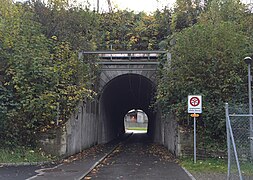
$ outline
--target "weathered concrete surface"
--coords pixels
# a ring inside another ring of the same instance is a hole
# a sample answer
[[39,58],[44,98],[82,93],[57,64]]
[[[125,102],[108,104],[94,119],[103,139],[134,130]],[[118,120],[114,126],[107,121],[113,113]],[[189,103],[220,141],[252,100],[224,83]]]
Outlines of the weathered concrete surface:
[[[159,107],[154,110],[152,105],[156,89],[156,71],[157,65],[119,65],[102,65],[101,68],[100,80],[98,84],[98,96],[96,100],[92,101],[88,100],[81,102],[78,106],[77,112],[74,113],[66,124],[65,128],[58,130],[51,135],[49,134],[43,137],[41,141],[45,150],[54,155],[68,156],[79,152],[86,148],[90,147],[96,144],[106,143],[125,133],[124,124],[124,117],[130,109],[142,109],[147,115],[149,120],[148,125],[148,134],[152,137],[153,141],[165,145],[170,151],[176,155],[181,155],[184,147],[184,140],[181,132],[178,127],[175,116],[167,116],[166,118],[162,118]],[[121,70],[113,70],[117,68]]]
[[176,156],[180,156],[187,155],[185,154],[193,151],[193,137],[191,133],[182,129],[178,124],[177,121],[177,117],[173,114],[172,113],[164,116],[163,117],[158,109],[157,116],[157,118],[155,128],[156,131],[154,135],[154,141],[164,145],[168,150]]
[[66,137],[67,139],[65,128],[62,129],[58,128],[60,129],[52,130],[51,130],[45,133],[41,133],[40,136],[40,141],[38,146],[42,148],[43,150],[44,151],[52,155],[59,156],[65,156],[66,154]]
[[69,156],[82,151],[84,149],[92,146],[98,143],[98,114],[97,105],[96,101],[86,100],[88,101],[83,101],[79,103],[78,109],[71,117],[67,122],[64,127],[53,131],[51,133],[43,134],[41,138],[40,145],[45,151],[53,155],[62,156]]
[[[103,88],[113,79],[122,75],[132,74],[139,75],[145,77],[154,83],[156,83],[156,73],[157,65],[104,65],[101,67],[103,70],[100,75],[100,78],[99,91],[103,91]],[[113,69],[118,69],[126,69],[124,70],[119,71],[115,70],[110,70]],[[150,69],[150,71],[146,70],[144,69]]]

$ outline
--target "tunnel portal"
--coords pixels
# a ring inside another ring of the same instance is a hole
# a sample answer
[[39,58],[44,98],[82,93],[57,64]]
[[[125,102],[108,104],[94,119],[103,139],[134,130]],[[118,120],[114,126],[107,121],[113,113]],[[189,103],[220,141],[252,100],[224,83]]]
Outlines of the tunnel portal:
[[102,125],[101,128],[101,142],[107,142],[113,139],[121,134],[125,133],[124,124],[124,116],[127,114],[129,110],[136,109],[140,109],[144,111],[147,115],[149,120],[148,129],[148,134],[152,134],[152,125],[154,122],[156,115],[154,111],[151,107],[156,87],[153,82],[146,77],[138,74],[132,74],[131,73],[127,74],[121,75],[109,81],[102,91],[100,98],[99,104],[100,108],[100,121]]
[[163,51],[107,51],[89,52],[79,52],[79,59],[84,62],[84,56],[88,59],[88,55],[97,56],[99,60],[95,62],[99,69],[97,76],[98,81],[95,87],[98,96],[93,99],[80,100],[75,112],[71,116],[62,129],[59,129],[58,135],[51,139],[47,135],[45,139],[51,140],[42,140],[44,149],[51,154],[66,155],[72,155],[92,146],[109,142],[112,140],[125,133],[124,122],[125,115],[131,110],[141,110],[148,116],[148,129],[147,133],[153,142],[157,142],[163,144],[176,154],[180,153],[179,137],[177,127],[177,123],[176,119],[173,115],[167,116],[162,121],[162,113],[159,107],[152,106],[156,90],[157,73],[160,63],[159,59],[167,55],[167,63],[170,64],[170,53]]

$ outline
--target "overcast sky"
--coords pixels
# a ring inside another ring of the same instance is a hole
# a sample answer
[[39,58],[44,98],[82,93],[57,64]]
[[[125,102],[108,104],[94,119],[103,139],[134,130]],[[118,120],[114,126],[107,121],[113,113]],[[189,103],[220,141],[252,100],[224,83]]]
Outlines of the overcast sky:
[[[115,7],[116,7],[121,10],[123,9],[127,9],[132,10],[136,12],[144,11],[147,12],[152,12],[156,10],[157,9],[161,9],[166,6],[169,7],[173,7],[174,4],[176,0],[111,0],[112,6]],[[107,11],[108,9],[108,5],[107,0],[99,0],[100,2],[100,10],[104,10]],[[89,2],[93,8],[96,7],[97,7],[97,0],[77,0],[75,1],[80,2],[89,1]],[[253,2],[253,0],[241,0],[242,2],[247,3]]]
[[[151,12],[156,10],[157,8],[160,9],[166,6],[172,7],[172,6],[175,1],[176,0],[111,0],[111,1],[115,7],[118,7],[118,9],[127,9],[132,10],[138,12],[142,11]],[[101,4],[103,1],[106,2],[108,1],[106,0],[100,0]]]
[[[161,9],[166,6],[172,7],[174,2],[177,0],[111,0],[112,7],[116,7],[116,8],[121,10],[125,9],[132,10],[136,12],[144,11],[147,12],[152,12],[156,10],[157,8],[160,9]],[[70,2],[77,1],[75,2],[84,4],[88,1],[90,4],[92,9],[96,9],[97,5],[97,0],[69,0]],[[108,11],[108,5],[107,0],[99,0],[100,4],[100,10],[104,11]],[[14,0],[16,1],[23,2],[28,0]],[[48,0],[44,0],[45,2]]]
[[[132,10],[136,12],[144,11],[149,13],[154,11],[157,9],[161,9],[166,6],[168,7],[172,7],[176,0],[110,0],[112,5],[112,7],[116,7],[116,8],[121,10],[125,9]],[[71,2],[75,2],[74,1],[78,3],[87,4],[87,1],[90,3],[92,9],[96,9],[97,5],[97,0],[68,0]],[[108,5],[107,0],[99,0],[100,4],[100,11],[108,11]],[[253,2],[253,0],[240,0],[245,3],[245,2],[249,3],[250,1]],[[28,0],[14,0],[17,1],[19,1],[23,2]],[[48,1],[46,0],[45,0],[43,1]]]

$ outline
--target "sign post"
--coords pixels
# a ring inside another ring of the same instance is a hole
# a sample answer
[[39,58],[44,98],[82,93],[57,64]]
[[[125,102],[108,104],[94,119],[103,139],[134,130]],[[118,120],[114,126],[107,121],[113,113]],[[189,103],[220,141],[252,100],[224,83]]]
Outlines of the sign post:
[[202,112],[202,96],[198,95],[189,95],[188,98],[188,113],[189,113],[192,115],[190,116],[194,118],[194,163],[196,163],[196,117],[199,117],[199,114],[203,113]]

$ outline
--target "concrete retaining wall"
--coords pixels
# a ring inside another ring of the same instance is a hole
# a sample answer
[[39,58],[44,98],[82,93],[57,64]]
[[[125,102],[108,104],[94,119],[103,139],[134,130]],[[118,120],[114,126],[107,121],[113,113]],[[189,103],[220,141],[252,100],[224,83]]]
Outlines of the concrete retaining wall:
[[100,128],[98,133],[99,133],[98,143],[101,144],[106,143],[116,138],[117,136],[117,128],[113,127],[116,125],[111,121],[113,114],[110,114],[107,109],[108,107],[103,106],[104,97],[100,97],[99,102],[99,122]]
[[[69,156],[82,151],[83,149],[88,148],[94,145],[104,143],[109,141],[117,137],[116,130],[112,123],[105,121],[110,118],[103,119],[103,116],[110,116],[110,114],[106,114],[106,111],[101,111],[99,116],[98,107],[98,103],[95,101],[86,101],[79,104],[78,109],[71,117],[66,123],[64,127],[55,130],[51,130],[45,134],[42,134],[40,138],[40,147],[42,147],[44,151],[53,155],[62,156]],[[167,147],[170,152],[177,156],[183,156],[191,151],[193,139],[191,133],[180,128],[177,122],[177,118],[172,114],[162,117],[160,111],[158,111],[155,118],[149,126],[149,133],[153,138],[154,142],[162,144]]]
[[193,139],[193,137],[191,133],[187,131],[185,131],[178,125],[176,116],[172,114],[171,114],[164,116],[162,116],[159,111],[157,114],[155,126],[154,141],[164,145],[166,147],[167,147],[170,152],[177,156],[182,156],[186,155],[186,150],[192,149]]
[[89,101],[83,102],[79,102],[78,109],[71,117],[66,123],[64,127],[51,131],[46,134],[41,135],[40,142],[40,147],[42,147],[44,151],[53,155],[60,156],[69,156],[82,151],[84,149],[92,146],[98,143],[98,114],[97,101]]
[[177,156],[181,155],[180,135],[178,125],[175,116],[171,115],[169,115],[164,118],[163,119],[162,123],[161,127],[162,126],[161,130],[163,135],[163,142],[164,146],[168,148],[168,150]]

